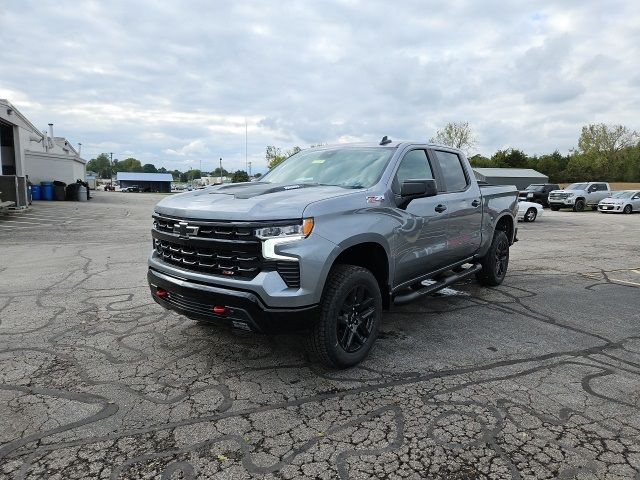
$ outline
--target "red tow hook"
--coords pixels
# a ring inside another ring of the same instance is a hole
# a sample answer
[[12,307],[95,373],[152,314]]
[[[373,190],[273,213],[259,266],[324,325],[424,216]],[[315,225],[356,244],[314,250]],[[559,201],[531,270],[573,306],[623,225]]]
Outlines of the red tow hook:
[[161,288],[157,288],[156,292],[155,293],[158,298],[166,298],[169,296],[169,292]]
[[226,313],[226,308],[225,306],[215,305],[217,306],[213,306],[212,309],[213,313],[220,315],[224,315],[222,314]]

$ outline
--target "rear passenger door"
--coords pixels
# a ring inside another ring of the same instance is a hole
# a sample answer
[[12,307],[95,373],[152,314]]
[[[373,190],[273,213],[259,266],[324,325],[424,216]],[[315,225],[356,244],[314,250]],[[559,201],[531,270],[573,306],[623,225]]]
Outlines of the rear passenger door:
[[448,215],[447,224],[447,247],[446,254],[448,265],[472,256],[478,251],[481,241],[482,207],[482,200],[478,183],[472,181],[472,172],[467,170],[467,166],[461,157],[456,152],[434,149],[429,152],[436,161],[443,180],[442,193],[437,196],[446,202]]

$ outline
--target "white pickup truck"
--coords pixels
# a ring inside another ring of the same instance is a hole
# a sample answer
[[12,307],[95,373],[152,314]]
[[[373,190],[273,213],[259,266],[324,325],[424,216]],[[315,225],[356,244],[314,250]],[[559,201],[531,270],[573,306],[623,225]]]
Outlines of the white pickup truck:
[[577,212],[582,212],[586,207],[590,207],[594,210],[597,210],[599,202],[603,199],[611,196],[611,190],[609,184],[605,182],[581,182],[574,183],[563,189],[550,192],[548,199],[551,210],[556,211],[562,208],[571,208]]

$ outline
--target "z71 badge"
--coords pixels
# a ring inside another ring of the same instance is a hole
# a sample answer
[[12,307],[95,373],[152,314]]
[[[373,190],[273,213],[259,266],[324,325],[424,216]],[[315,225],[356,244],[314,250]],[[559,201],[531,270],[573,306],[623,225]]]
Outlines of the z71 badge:
[[367,196],[366,198],[366,202],[370,204],[377,203],[382,203],[380,202],[384,201],[384,195],[379,195],[375,196]]

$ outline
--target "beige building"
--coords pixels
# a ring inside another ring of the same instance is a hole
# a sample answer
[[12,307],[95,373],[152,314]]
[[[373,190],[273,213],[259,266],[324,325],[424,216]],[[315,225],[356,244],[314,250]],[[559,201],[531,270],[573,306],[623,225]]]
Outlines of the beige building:
[[[42,132],[36,127],[6,99],[0,99],[0,189],[3,200],[13,200],[17,206],[23,206],[24,199],[15,197],[22,197],[24,188],[23,184],[27,177],[33,183],[58,180],[70,184],[79,179],[84,181],[86,174],[86,161],[80,157],[80,153],[63,137],[55,137],[53,131],[53,124],[49,124],[48,131]],[[11,187],[15,182],[17,190],[13,191]]]

